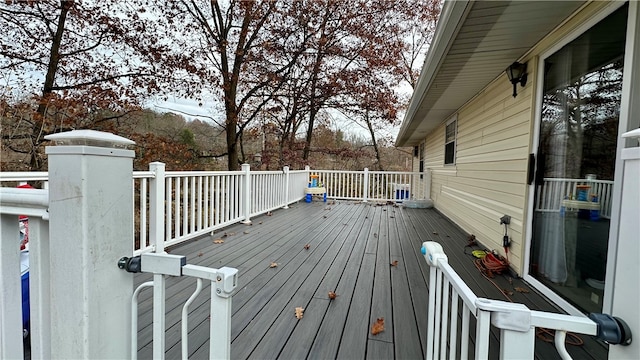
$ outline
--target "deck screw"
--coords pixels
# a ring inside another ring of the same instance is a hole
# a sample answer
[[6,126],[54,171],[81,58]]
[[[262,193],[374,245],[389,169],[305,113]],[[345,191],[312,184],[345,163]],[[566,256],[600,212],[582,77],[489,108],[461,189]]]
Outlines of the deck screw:
[[218,282],[222,281],[222,280],[221,276],[217,276],[217,280]]
[[221,289],[217,288],[219,289],[216,289],[216,293],[219,294],[221,294],[222,290],[221,292]]

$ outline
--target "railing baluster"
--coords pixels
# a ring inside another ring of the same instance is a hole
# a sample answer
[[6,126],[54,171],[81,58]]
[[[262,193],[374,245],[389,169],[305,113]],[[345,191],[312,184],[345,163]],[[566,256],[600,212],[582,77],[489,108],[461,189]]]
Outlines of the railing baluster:
[[461,326],[461,333],[460,338],[461,340],[460,359],[468,359],[469,338],[470,316],[470,310],[468,306],[463,303],[463,310]]
[[[458,313],[458,308],[459,296],[456,290],[452,288],[451,291],[451,296],[452,302],[450,320],[450,340],[449,359],[455,359],[457,343],[457,329],[458,319],[457,321]],[[466,338],[461,338],[462,341]]]
[[443,291],[442,298],[441,326],[440,333],[441,337],[440,346],[440,359],[445,359],[447,351],[447,336],[448,322],[449,314],[448,316],[449,304],[449,280],[446,278],[444,278],[442,288]]

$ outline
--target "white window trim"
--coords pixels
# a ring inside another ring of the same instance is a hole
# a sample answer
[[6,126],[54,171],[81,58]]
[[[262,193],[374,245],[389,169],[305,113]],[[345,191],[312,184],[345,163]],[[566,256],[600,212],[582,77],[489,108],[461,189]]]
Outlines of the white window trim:
[[[444,135],[445,139],[444,148],[445,146],[443,164],[445,166],[455,166],[457,158],[457,143],[458,125],[457,121],[458,117],[456,113],[452,118],[448,119],[445,123],[445,133]],[[453,162],[449,163],[446,162],[446,146],[450,143],[454,143],[453,156]],[[447,127],[455,121],[454,138],[452,141],[447,141]]]

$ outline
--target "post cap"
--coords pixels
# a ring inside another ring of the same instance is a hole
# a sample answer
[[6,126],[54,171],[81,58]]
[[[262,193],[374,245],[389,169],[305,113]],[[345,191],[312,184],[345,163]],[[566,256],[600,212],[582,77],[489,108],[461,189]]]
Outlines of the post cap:
[[133,145],[136,143],[129,139],[110,133],[93,130],[72,130],[72,131],[57,133],[45,136],[45,139],[53,141],[58,145],[82,145],[111,148],[125,148],[129,145]]

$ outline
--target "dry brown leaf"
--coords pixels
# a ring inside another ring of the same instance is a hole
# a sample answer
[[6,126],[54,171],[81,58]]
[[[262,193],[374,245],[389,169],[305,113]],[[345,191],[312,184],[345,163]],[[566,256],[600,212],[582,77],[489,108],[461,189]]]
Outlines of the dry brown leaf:
[[379,234],[375,233],[373,234],[374,238],[377,238],[379,236],[377,235]]
[[242,233],[246,234],[249,234],[249,231],[245,231]]
[[218,238],[218,239],[213,240],[213,243],[217,244],[221,244],[225,242],[224,241],[222,238]]
[[527,289],[522,287],[516,287],[514,288],[517,292],[522,293],[528,293],[531,292]]
[[506,289],[502,289],[502,292],[507,295],[510,296],[512,296],[514,294],[513,291],[508,290]]
[[328,296],[330,300],[334,300],[338,295],[333,291],[329,291],[328,294]]
[[204,254],[205,253],[201,252],[196,255],[199,257],[200,257],[204,255]]
[[395,260],[389,264],[392,266],[397,266],[398,264],[398,260]]
[[307,250],[311,249],[310,248],[310,244],[306,244],[305,246],[304,244],[304,249]]
[[300,307],[296,307],[295,310],[295,317],[298,319],[302,319],[304,311],[304,308]]
[[376,322],[372,325],[371,329],[371,333],[372,335],[376,335],[384,331],[384,318],[377,318]]
[[278,263],[272,262],[270,264],[270,268],[274,268],[278,266]]
[[234,236],[235,234],[235,232],[231,232],[227,234],[225,232],[225,235],[230,236]]

